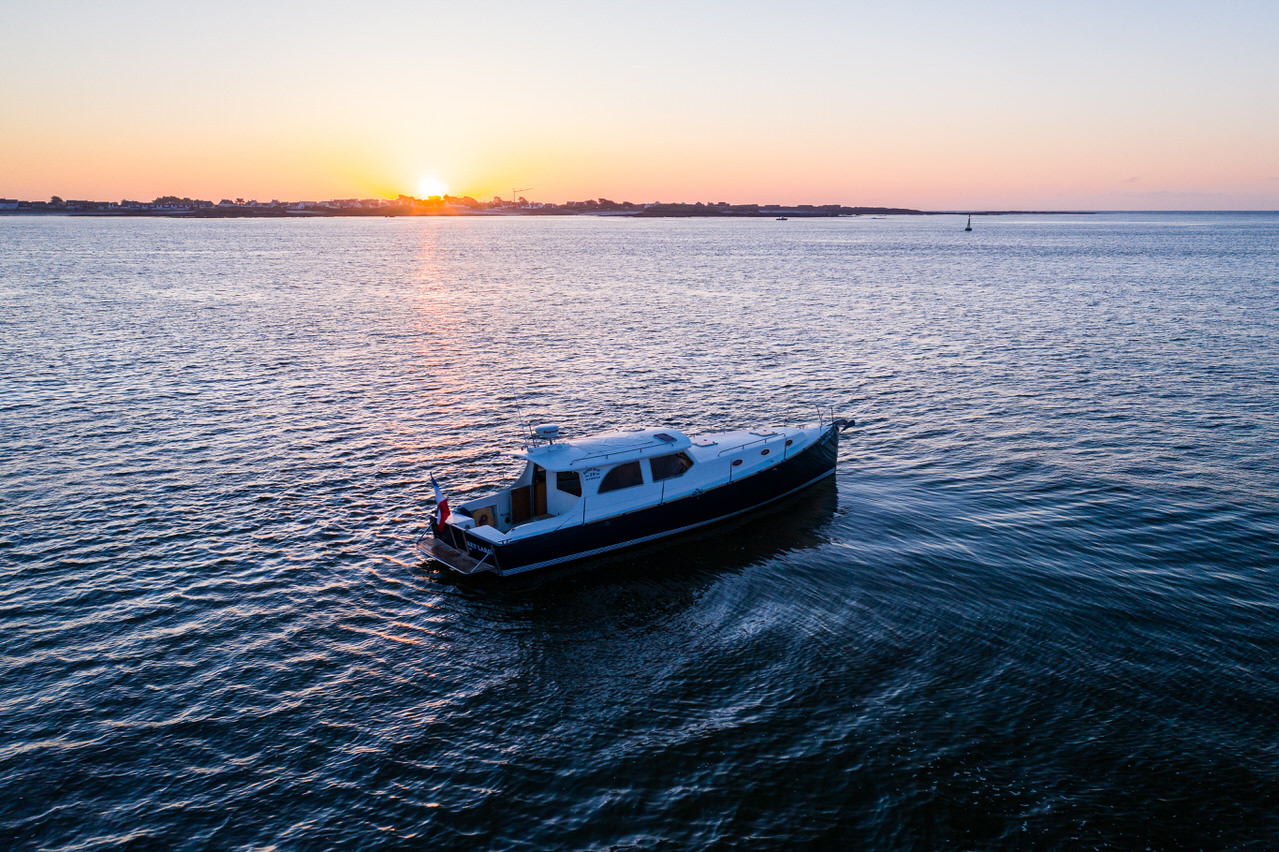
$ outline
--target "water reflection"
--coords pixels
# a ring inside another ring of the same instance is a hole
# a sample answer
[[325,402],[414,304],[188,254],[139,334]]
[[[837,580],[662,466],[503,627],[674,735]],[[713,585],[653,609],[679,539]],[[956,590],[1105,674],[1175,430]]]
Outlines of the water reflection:
[[[975,243],[936,218],[768,223],[575,220],[206,222],[7,219],[0,225],[0,361],[7,367],[0,410],[6,661],[0,764],[0,836],[34,848],[102,847],[145,836],[153,845],[594,849],[878,846],[937,848],[1268,848],[1277,831],[1276,529],[1276,215],[1161,218],[1178,232],[1110,217],[991,220]],[[571,423],[582,433],[659,423],[693,432],[813,419],[818,405],[844,403],[860,420],[836,479],[768,510],[687,537],[513,582],[462,585],[409,555],[430,507],[429,471],[457,498],[509,480],[520,418]]]

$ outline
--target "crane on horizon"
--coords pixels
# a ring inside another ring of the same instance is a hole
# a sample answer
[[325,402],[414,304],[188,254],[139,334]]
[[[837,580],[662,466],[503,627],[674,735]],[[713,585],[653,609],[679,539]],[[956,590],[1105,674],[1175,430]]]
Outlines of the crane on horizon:
[[522,189],[513,189],[513,196],[512,203],[515,204],[517,203],[517,196],[519,192],[531,191],[532,188],[526,188]]

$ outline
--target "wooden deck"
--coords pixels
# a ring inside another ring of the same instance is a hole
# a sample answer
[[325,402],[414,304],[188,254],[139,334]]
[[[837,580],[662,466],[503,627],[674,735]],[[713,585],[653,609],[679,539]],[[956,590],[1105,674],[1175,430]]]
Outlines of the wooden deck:
[[461,551],[442,542],[429,535],[417,544],[419,551],[425,556],[443,564],[452,570],[461,574],[470,575],[487,572],[496,574],[498,571],[491,561],[482,562]]

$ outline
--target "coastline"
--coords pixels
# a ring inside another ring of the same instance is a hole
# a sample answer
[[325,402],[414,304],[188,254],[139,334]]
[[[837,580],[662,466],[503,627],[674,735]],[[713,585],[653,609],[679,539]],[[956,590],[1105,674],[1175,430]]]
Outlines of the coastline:
[[55,216],[121,218],[218,219],[225,218],[298,218],[511,217],[591,216],[617,218],[830,218],[897,215],[916,216],[959,215],[988,216],[1021,215],[1092,215],[1097,211],[1081,210],[928,211],[905,208],[825,206],[802,205],[792,206],[767,206],[743,205],[722,209],[712,206],[684,204],[662,204],[637,209],[607,210],[558,206],[537,208],[516,207],[483,209],[460,207],[426,207],[395,205],[377,208],[321,208],[301,209],[267,206],[239,206],[186,209],[151,208],[145,209],[113,208],[51,208],[21,207],[14,209],[0,209],[0,218],[8,216]]
[[519,216],[603,216],[625,218],[829,218],[866,215],[929,215],[924,211],[903,208],[796,205],[740,205],[724,207],[698,204],[663,204],[613,209],[560,205],[536,207],[490,207],[406,205],[393,204],[379,207],[332,207],[318,206],[299,209],[295,207],[234,205],[193,208],[146,207],[134,208],[100,206],[95,203],[89,206],[57,208],[28,206],[0,210],[0,215],[69,216],[87,216],[113,218],[148,217],[200,219],[231,218],[467,217]]

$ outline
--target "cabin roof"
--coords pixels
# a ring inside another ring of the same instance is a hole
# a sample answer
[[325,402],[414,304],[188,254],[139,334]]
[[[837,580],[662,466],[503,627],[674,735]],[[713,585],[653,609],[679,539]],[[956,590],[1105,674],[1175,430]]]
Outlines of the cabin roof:
[[648,428],[638,430],[607,433],[560,441],[548,445],[538,446],[517,455],[553,471],[609,466],[622,462],[665,455],[689,449],[693,442],[679,430],[667,428]]

